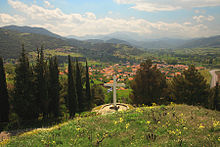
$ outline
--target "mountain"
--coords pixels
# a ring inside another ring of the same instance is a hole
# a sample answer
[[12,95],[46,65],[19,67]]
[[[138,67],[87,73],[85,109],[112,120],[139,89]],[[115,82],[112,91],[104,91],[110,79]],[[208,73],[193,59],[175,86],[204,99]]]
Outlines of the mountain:
[[202,47],[200,48],[207,47],[220,47],[220,35],[216,36],[215,36],[203,38],[193,39],[184,44],[178,47],[181,48],[197,48]]
[[23,33],[16,31],[11,30],[3,29],[0,28],[0,55],[6,58],[16,58],[21,50],[21,44],[24,44],[25,48],[25,49],[27,52],[36,50],[36,49],[41,47],[42,44],[44,46],[42,47],[49,49],[53,49],[61,47],[70,45],[73,46],[79,46],[77,45],[82,43],[81,42],[73,39],[70,40],[53,37],[46,35],[37,34],[31,33]]
[[132,62],[134,61],[136,56],[139,56],[145,52],[134,47],[122,44],[106,43],[91,43],[87,41],[81,41],[74,39],[61,38],[53,37],[46,35],[37,34],[33,33],[24,33],[12,30],[4,29],[0,29],[0,55],[4,57],[5,58],[17,58],[21,50],[21,44],[25,44],[25,50],[28,52],[32,51],[36,51],[36,49],[41,47],[42,44],[45,49],[52,49],[63,48],[67,46],[71,47],[71,52],[81,53],[84,57],[88,57],[88,58],[105,62],[124,62],[128,61]]
[[43,28],[35,27],[23,26],[19,26],[12,25],[8,26],[5,26],[1,28],[4,29],[12,30],[24,33],[33,33],[43,35],[45,35],[58,38],[62,38],[62,37],[45,29]]
[[112,38],[110,39],[105,41],[105,43],[107,43],[120,44],[131,45],[129,42],[122,40],[114,38]]
[[82,40],[91,40],[88,42],[92,42],[96,41],[96,43],[99,42],[106,42],[123,44],[130,45],[134,46],[138,48],[152,49],[169,48],[188,48],[207,47],[220,47],[219,42],[219,36],[216,36],[204,38],[196,38],[192,39],[180,38],[163,38],[153,39],[137,33],[125,32],[117,32],[113,33],[104,35],[88,35],[79,37],[75,36],[73,36],[71,37],[76,38]]

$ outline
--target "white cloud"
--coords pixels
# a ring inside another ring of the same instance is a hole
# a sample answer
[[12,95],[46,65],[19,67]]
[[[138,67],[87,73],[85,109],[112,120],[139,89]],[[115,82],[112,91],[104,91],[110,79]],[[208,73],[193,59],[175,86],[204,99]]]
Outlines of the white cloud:
[[53,8],[55,6],[51,5],[52,4],[48,1],[44,0],[44,6],[47,8]]
[[127,4],[132,5],[131,8],[141,11],[153,12],[156,11],[171,11],[179,9],[197,8],[204,7],[220,6],[220,4],[219,0],[114,0],[116,3],[121,4]]
[[18,25],[23,23],[24,22],[24,18],[21,16],[16,15],[12,16],[8,14],[2,13],[0,13],[0,25],[1,23],[3,27],[3,25],[16,24],[14,23],[18,24]]
[[209,16],[211,15],[207,16],[200,15],[198,16],[194,16],[193,19],[198,23],[200,23],[204,21],[213,21],[215,19],[214,16]]
[[96,15],[95,14],[90,12],[86,12],[86,16],[90,19],[96,19]]
[[[107,34],[117,32],[133,32],[148,36],[152,38],[165,37],[197,37],[210,35],[210,31],[208,27],[202,24],[192,24],[188,22],[181,24],[174,22],[175,23],[157,22],[151,22],[147,20],[143,19],[132,18],[128,19],[116,18],[107,17],[103,18],[96,18],[95,14],[91,12],[87,12],[84,14],[76,14],[78,13],[67,14],[62,11],[58,8],[49,9],[35,5],[28,5],[21,2],[20,1],[8,0],[8,2],[14,9],[18,11],[20,15],[0,14],[0,23],[2,26],[11,24],[18,25],[26,25],[39,27],[43,27],[51,31],[64,36],[71,35],[83,36],[86,35],[96,35]],[[214,18],[209,17],[209,20],[214,19]]]

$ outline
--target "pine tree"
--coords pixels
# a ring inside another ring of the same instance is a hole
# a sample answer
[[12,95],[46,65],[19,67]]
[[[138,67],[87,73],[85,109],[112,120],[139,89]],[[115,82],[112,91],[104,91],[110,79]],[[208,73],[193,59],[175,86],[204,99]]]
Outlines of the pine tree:
[[88,64],[86,59],[86,90],[87,104],[88,109],[90,109],[91,105],[91,98],[90,85],[89,77]]
[[48,109],[48,105],[49,101],[48,101],[47,84],[47,63],[45,62],[43,50],[43,45],[40,50],[39,52],[38,50],[38,57],[36,63],[37,61],[35,68],[34,66],[35,83],[35,97],[37,98],[38,108],[39,113],[41,113],[43,114],[43,118],[46,119],[48,116],[49,111]]
[[188,70],[186,70],[184,71],[182,76],[175,77],[172,83],[173,84],[172,89],[173,87],[173,94],[179,103],[185,103],[189,105],[198,105],[207,106],[208,102],[209,89],[205,79],[195,67],[194,65],[190,65]]
[[75,84],[73,78],[73,69],[70,56],[68,56],[68,94],[67,101],[66,103],[69,110],[70,116],[71,118],[74,117],[77,110],[77,102],[76,93]]
[[164,75],[158,70],[156,66],[152,66],[152,61],[148,59],[140,64],[140,68],[137,72],[135,77],[131,84],[132,92],[131,98],[134,104],[142,104],[151,105],[151,103],[155,102],[157,103],[162,96],[166,87],[166,80]]
[[49,111],[52,115],[55,119],[56,118],[59,116],[59,95],[60,87],[59,78],[59,74],[57,58],[55,56],[54,58],[50,58],[49,61],[49,65],[48,82],[48,93],[49,107]]
[[38,117],[37,107],[36,100],[33,94],[34,89],[35,90],[33,86],[34,85],[33,80],[33,72],[29,64],[29,61],[24,49],[24,45],[22,45],[22,51],[20,59],[19,57],[19,62],[16,66],[15,72],[14,85],[15,86],[14,90],[13,109],[18,116],[19,116],[20,120],[30,120],[37,119]]
[[78,60],[76,57],[76,91],[78,103],[79,112],[81,112],[85,110],[85,103],[83,95],[83,90],[81,78],[81,72],[79,66]]
[[6,80],[4,67],[3,62],[3,60],[0,56],[0,122],[8,122],[9,120],[9,97],[8,93]]

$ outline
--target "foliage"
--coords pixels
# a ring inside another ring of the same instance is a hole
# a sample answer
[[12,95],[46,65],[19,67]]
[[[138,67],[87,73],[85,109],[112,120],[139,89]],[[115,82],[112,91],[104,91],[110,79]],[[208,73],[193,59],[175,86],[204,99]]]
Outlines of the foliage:
[[164,91],[166,87],[166,80],[164,75],[158,70],[156,66],[153,66],[152,68],[152,61],[150,60],[146,60],[146,61],[141,63],[140,65],[140,69],[137,72],[135,77],[131,84],[132,92],[132,97],[131,97],[134,104],[142,104],[151,105],[151,103],[159,101],[159,98],[163,97]]
[[86,102],[85,98],[83,94],[82,79],[81,73],[77,57],[76,59],[76,73],[74,74],[76,74],[75,78],[76,76],[75,82],[76,80],[76,93],[78,102],[78,106],[79,110],[77,111],[82,112],[85,110]]
[[[8,122],[9,120],[9,97],[7,87],[6,79],[5,75],[5,71],[3,63],[3,60],[0,56],[0,123],[3,122]],[[1,125],[0,128],[1,130]]]
[[61,89],[59,81],[59,74],[57,58],[55,57],[49,59],[49,66],[48,87],[48,91],[49,107],[49,111],[52,115],[54,118],[58,118],[58,117],[60,113],[59,110],[60,112],[59,104],[60,106],[60,98],[59,93]]
[[33,72],[29,64],[29,61],[24,49],[24,46],[22,46],[22,51],[21,56],[18,61],[18,63],[16,66],[15,72],[14,87],[13,106],[13,108],[14,112],[18,115],[21,120],[29,120],[36,119],[38,118],[38,114],[36,110],[38,109],[37,102],[34,95],[34,89],[33,84],[34,86],[33,77]]
[[198,105],[207,106],[208,102],[209,88],[206,81],[202,75],[200,74],[198,70],[196,70],[194,65],[190,65],[188,70],[183,71],[183,75],[174,77],[174,78],[171,84],[171,89],[173,96],[176,100],[177,103],[185,103],[189,105]]
[[86,62],[86,95],[87,105],[87,109],[90,109],[91,107],[91,99],[90,84],[89,71],[88,66],[87,59]]
[[48,82],[47,84],[48,78],[48,72],[47,63],[46,63],[43,51],[43,45],[40,50],[40,52],[38,49],[38,55],[36,61],[36,65],[34,67],[34,83],[35,89],[34,91],[35,97],[37,100],[38,112],[39,114],[43,114],[43,118],[48,117],[49,111],[48,106],[49,102],[48,95]]
[[77,110],[77,99],[76,95],[75,80],[73,78],[73,69],[70,56],[68,56],[68,62],[69,60],[68,65],[68,94],[66,102],[67,106],[69,109],[70,117],[74,117]]
[[93,85],[91,88],[91,93],[92,105],[94,106],[98,106],[104,104],[104,101],[105,97],[103,89],[100,85],[94,84]]

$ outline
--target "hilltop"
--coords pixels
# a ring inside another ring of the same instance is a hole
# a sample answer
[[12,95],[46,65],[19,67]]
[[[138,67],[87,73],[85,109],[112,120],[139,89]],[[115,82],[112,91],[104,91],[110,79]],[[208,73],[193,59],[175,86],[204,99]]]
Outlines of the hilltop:
[[163,106],[140,107],[107,115],[99,115],[87,117],[78,117],[65,123],[54,126],[50,128],[45,128],[33,130],[12,138],[11,140],[6,140],[0,144],[8,143],[9,146],[32,146],[36,145],[41,146],[48,146],[52,145],[59,146],[117,146],[119,145],[124,146],[220,146],[220,112],[206,109],[201,107],[182,105],[176,105],[171,103],[169,106]]

